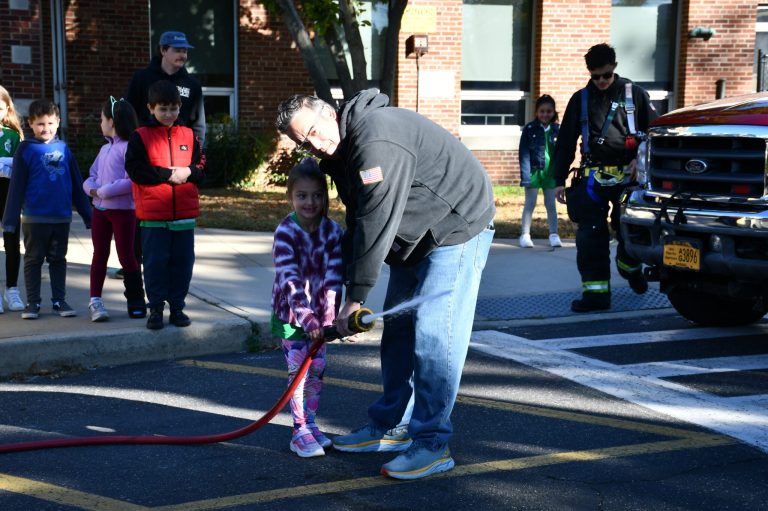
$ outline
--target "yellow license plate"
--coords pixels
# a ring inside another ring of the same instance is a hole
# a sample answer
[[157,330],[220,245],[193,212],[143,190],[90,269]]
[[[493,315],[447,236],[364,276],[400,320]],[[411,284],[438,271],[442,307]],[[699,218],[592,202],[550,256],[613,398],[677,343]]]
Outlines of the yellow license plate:
[[679,240],[670,240],[664,242],[663,253],[663,265],[696,271],[700,271],[701,257],[701,250],[696,242]]

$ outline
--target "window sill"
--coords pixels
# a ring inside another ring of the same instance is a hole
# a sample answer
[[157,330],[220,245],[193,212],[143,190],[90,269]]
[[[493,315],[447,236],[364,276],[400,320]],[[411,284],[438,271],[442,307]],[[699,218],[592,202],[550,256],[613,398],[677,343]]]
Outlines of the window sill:
[[491,126],[481,125],[461,125],[459,128],[459,135],[462,142],[471,150],[476,150],[517,151],[519,147],[521,132],[520,126],[507,126],[495,125]]

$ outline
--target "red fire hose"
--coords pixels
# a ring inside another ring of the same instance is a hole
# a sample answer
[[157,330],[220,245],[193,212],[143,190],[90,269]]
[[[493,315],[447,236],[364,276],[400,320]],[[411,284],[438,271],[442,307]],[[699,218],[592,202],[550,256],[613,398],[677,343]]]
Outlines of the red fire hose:
[[[276,404],[258,420],[242,428],[226,433],[208,435],[186,436],[111,436],[79,437],[5,444],[0,444],[0,453],[5,453],[79,446],[116,445],[194,445],[224,442],[245,436],[267,424],[288,403],[296,388],[303,379],[315,354],[324,342],[340,337],[336,327],[332,326],[324,328],[324,338],[315,342],[311,345],[306,357],[300,366],[296,376]],[[349,318],[349,329],[355,332],[364,332],[373,328],[373,322],[363,322],[360,318],[373,313],[370,309],[363,308],[356,311]]]

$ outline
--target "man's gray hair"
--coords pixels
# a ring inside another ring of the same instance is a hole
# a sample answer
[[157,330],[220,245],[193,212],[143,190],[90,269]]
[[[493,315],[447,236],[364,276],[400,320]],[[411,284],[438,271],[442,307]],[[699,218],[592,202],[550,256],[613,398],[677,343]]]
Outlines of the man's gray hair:
[[314,111],[318,111],[326,105],[333,109],[333,107],[323,100],[315,96],[303,95],[296,94],[281,103],[278,108],[277,118],[275,122],[276,127],[281,133],[286,133],[289,125],[297,113],[304,108],[308,108]]

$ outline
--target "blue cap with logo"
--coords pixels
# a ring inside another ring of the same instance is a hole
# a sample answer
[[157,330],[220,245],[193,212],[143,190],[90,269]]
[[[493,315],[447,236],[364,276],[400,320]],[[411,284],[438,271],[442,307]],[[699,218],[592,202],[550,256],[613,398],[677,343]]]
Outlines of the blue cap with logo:
[[160,38],[159,45],[162,46],[168,46],[176,48],[195,48],[188,43],[185,33],[174,31],[169,31],[163,33]]

